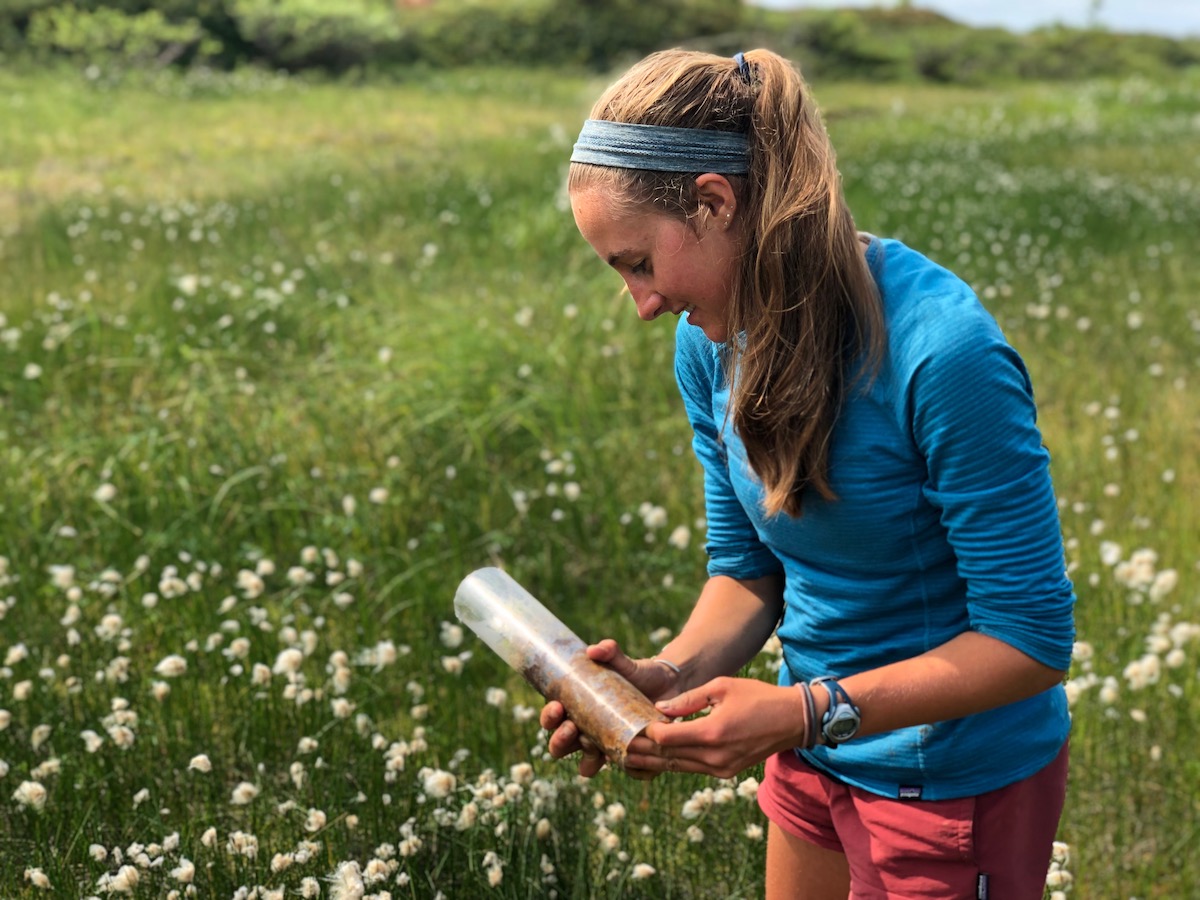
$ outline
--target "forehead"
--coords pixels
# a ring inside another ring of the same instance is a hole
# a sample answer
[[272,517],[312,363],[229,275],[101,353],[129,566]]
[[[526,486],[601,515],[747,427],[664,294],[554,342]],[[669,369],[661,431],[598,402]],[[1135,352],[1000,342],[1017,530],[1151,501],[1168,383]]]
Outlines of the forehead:
[[600,256],[606,259],[625,252],[626,248],[640,247],[653,244],[660,230],[674,221],[664,215],[623,202],[610,191],[599,188],[587,188],[570,192],[570,197],[573,214],[579,231]]

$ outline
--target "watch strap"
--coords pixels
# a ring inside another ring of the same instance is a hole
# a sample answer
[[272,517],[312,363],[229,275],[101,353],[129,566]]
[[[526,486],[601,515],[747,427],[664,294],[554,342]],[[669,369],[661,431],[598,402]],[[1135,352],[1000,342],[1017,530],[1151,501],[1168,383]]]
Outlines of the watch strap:
[[[829,705],[821,720],[820,733],[822,742],[831,749],[854,736],[861,721],[861,713],[846,690],[831,676],[821,676],[811,682],[812,687],[822,685],[829,697]],[[849,733],[843,736],[832,734],[830,727],[834,722],[850,720],[853,724]]]

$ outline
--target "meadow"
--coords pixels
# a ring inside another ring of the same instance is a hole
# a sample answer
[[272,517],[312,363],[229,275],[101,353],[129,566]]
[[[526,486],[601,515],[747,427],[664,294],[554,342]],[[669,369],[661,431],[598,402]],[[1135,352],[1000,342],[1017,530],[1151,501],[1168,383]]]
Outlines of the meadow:
[[[610,635],[648,655],[681,625],[704,575],[702,483],[671,372],[673,319],[645,324],[576,232],[562,190],[570,143],[602,81],[566,73],[477,70],[342,83],[255,73],[134,76],[0,70],[0,896],[9,897],[759,897],[765,848],[755,769],[728,781],[681,775],[642,783],[608,771],[587,783],[545,753],[535,694],[453,618],[454,589],[473,568],[499,564],[588,640]],[[1056,898],[1200,897],[1200,267],[1200,75],[982,88],[815,83],[859,226],[920,248],[970,281],[1030,366],[1060,502],[1068,566],[1078,592],[1070,790],[1047,893]],[[768,644],[748,673],[773,679],[779,654]]]

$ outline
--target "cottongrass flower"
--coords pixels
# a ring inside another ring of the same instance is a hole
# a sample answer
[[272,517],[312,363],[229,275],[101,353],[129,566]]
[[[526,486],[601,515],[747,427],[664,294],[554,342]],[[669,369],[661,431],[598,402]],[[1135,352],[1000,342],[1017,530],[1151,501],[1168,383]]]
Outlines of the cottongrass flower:
[[195,876],[195,865],[189,860],[185,858],[180,858],[179,865],[170,871],[170,876],[177,881],[184,884],[192,884]]
[[532,765],[527,762],[520,762],[510,766],[509,775],[511,781],[519,785],[526,786],[532,784],[534,777],[534,771]]
[[348,861],[341,863],[329,879],[330,885],[329,897],[333,900],[362,900],[366,893],[366,889],[358,862]]
[[3,666],[14,666],[28,658],[28,649],[24,643],[18,643],[9,648],[5,656]]
[[51,726],[47,724],[40,724],[32,730],[30,741],[32,749],[36,752],[49,738],[52,730]]
[[113,484],[105,482],[98,486],[93,494],[93,498],[98,502],[106,504],[111,502],[117,497],[117,489]]
[[1107,706],[1115,704],[1119,698],[1120,692],[1119,682],[1114,676],[1106,676],[1103,682],[1098,695],[1101,703]]
[[276,675],[285,675],[292,676],[298,673],[304,659],[304,653],[299,649],[294,647],[285,649],[278,654],[271,672]]
[[503,867],[504,863],[494,851],[486,851],[482,864],[487,874],[490,887],[496,887],[502,882],[503,876]]
[[35,887],[44,890],[52,890],[52,885],[48,877],[41,868],[26,868],[24,871],[24,879]]
[[759,787],[759,783],[757,779],[751,776],[746,778],[738,784],[736,791],[737,795],[742,798],[748,800],[755,800]]
[[684,805],[681,812],[683,818],[689,820],[698,818],[711,807],[714,801],[714,792],[712,788],[705,788],[695,792]]
[[668,543],[672,546],[680,550],[686,549],[690,543],[691,533],[689,528],[685,525],[679,525],[673,530],[668,538]]
[[172,678],[181,676],[187,672],[187,662],[185,658],[177,654],[173,654],[166,657],[157,664],[154,671],[162,677]]
[[47,798],[47,792],[43,784],[36,781],[23,781],[13,793],[12,798],[20,805],[38,812],[44,809]]
[[744,834],[749,840],[760,841],[763,839],[763,830],[762,826],[756,823],[750,823],[745,826]]
[[422,788],[425,794],[434,799],[443,799],[449,796],[457,787],[457,778],[453,773],[439,769],[434,769],[424,766],[417,774],[422,783]]
[[230,803],[233,805],[247,805],[253,801],[259,794],[259,788],[248,782],[242,781],[232,790]]
[[189,761],[188,768],[189,771],[197,771],[206,774],[211,772],[213,767],[210,758],[205,754],[197,754]]
[[638,863],[633,866],[630,877],[634,880],[643,880],[657,874],[657,870],[652,865],[645,863]]
[[122,865],[116,873],[106,873],[97,881],[97,891],[102,893],[119,894],[133,894],[140,879],[140,873],[134,865]]
[[664,646],[673,636],[673,629],[666,627],[658,627],[649,634],[649,641],[656,646]]
[[228,853],[252,859],[256,858],[259,849],[257,836],[237,830],[229,835],[226,847]]
[[439,637],[442,644],[448,649],[457,649],[461,644],[463,640],[464,634],[462,627],[456,624],[443,620],[440,624],[440,630]]

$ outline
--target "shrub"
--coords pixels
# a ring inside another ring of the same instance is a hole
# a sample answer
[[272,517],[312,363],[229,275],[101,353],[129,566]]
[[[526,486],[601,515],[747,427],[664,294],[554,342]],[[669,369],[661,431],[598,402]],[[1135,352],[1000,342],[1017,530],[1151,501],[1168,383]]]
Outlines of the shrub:
[[935,82],[977,84],[998,79],[1009,79],[1017,74],[1023,42],[1015,35],[1001,29],[972,30],[956,29],[921,41],[914,50],[913,62],[916,72],[921,78]]
[[193,19],[169,23],[157,9],[131,15],[107,7],[90,11],[67,6],[38,9],[31,15],[25,38],[27,46],[35,52],[67,56],[98,62],[117,60],[129,65],[166,64],[217,51],[218,45],[208,37],[199,23]]
[[232,0],[229,10],[243,40],[260,54],[263,61],[274,67],[291,70],[315,67],[341,71],[391,55],[390,51],[401,39],[401,31],[395,13],[388,7],[362,0]]
[[862,17],[849,11],[822,12],[799,19],[785,39],[796,49],[790,54],[800,61],[806,73],[827,78],[853,77],[885,80],[901,77],[912,69],[907,46],[872,34]]

